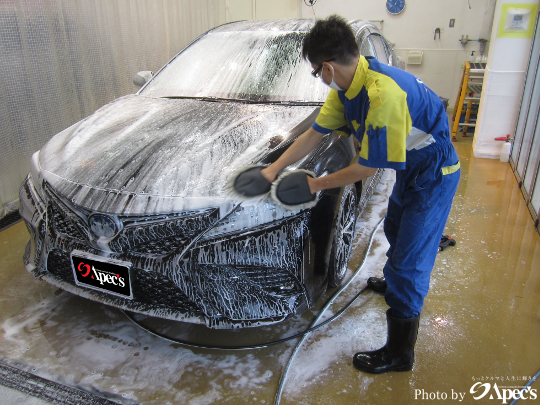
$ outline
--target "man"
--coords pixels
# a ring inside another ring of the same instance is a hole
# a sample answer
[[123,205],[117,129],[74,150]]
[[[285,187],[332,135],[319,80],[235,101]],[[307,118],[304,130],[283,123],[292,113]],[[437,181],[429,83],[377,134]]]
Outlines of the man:
[[[342,17],[332,16],[325,20],[318,20],[304,39],[302,53],[314,69],[312,73],[332,88],[313,126],[299,137],[277,161],[268,167],[248,168],[236,178],[235,189],[247,197],[267,192],[272,184],[274,195],[281,203],[295,205],[314,201],[317,191],[345,186],[375,174],[378,168],[396,169],[396,182],[390,198],[384,228],[390,246],[383,271],[384,279],[370,280],[368,284],[375,290],[385,291],[385,299],[390,308],[387,312],[387,343],[377,351],[356,353],[353,358],[354,367],[367,372],[408,371],[412,369],[420,314],[429,286],[430,274],[433,268],[440,240],[459,181],[459,162],[450,139],[447,115],[440,98],[410,73],[379,63],[376,59],[360,56],[352,29]],[[307,155],[321,142],[323,135],[347,126],[360,142],[361,148],[358,160],[346,168],[320,178],[314,178],[302,172],[283,175],[276,181],[277,174],[286,167]]]

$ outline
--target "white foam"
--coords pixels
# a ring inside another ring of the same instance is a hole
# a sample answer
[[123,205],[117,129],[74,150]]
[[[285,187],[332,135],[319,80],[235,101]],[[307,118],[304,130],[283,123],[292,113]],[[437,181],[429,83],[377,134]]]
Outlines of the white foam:
[[[30,372],[72,385],[90,386],[144,403],[181,403],[201,405],[237,400],[271,404],[276,389],[275,382],[290,357],[295,341],[255,351],[237,352],[212,352],[182,348],[149,334],[133,325],[117,310],[91,302],[65,292],[55,295],[53,289],[40,289],[47,292],[41,300],[35,291],[29,291],[30,303],[0,324],[2,355],[31,366]],[[309,336],[294,362],[285,387],[285,396],[289,401],[302,402],[304,387],[327,383],[325,376],[330,374],[336,366],[350,364],[352,355],[357,351],[374,349],[384,344],[386,333],[384,298],[368,293],[360,298],[340,319]],[[385,259],[385,239],[381,228],[376,235],[374,247],[360,275],[329,312],[334,314],[364,285],[367,274],[379,274]],[[388,193],[388,175],[384,175],[374,197],[375,205],[369,206],[369,213],[359,220],[356,247],[363,246],[387,207],[382,190]],[[275,325],[276,329],[288,335],[302,328],[299,321],[290,323],[287,331],[284,325]],[[359,374],[357,386],[364,390],[368,390],[373,378]],[[333,387],[342,392],[344,386]]]

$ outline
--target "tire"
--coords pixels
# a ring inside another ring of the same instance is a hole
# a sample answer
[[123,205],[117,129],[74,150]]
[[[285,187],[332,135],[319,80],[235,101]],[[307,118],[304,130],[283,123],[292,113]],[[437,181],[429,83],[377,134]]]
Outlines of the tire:
[[337,287],[341,285],[346,274],[353,243],[357,217],[357,211],[358,199],[355,185],[347,185],[343,191],[334,227],[334,233],[328,269],[328,283],[330,287]]

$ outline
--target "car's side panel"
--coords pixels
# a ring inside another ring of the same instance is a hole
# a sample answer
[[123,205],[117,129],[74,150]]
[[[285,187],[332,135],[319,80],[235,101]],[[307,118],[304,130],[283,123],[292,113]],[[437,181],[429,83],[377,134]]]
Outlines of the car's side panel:
[[[310,225],[311,244],[310,248],[314,249],[315,264],[311,278],[312,282],[309,288],[308,296],[312,298],[319,297],[326,288],[329,262],[331,254],[332,243],[336,225],[335,221],[339,207],[342,188],[335,188],[323,191],[322,197],[317,206],[312,209]],[[330,133],[321,144],[316,154],[305,167],[320,176],[336,172],[348,166],[354,159],[356,152],[352,137],[345,137],[335,133]]]

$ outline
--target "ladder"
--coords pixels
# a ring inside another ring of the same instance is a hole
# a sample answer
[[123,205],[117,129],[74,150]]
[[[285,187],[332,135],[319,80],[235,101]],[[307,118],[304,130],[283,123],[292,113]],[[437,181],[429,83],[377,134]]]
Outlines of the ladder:
[[[460,84],[460,89],[458,93],[453,113],[452,141],[457,141],[456,135],[460,126],[463,128],[463,135],[465,138],[469,127],[476,127],[476,118],[470,116],[478,114],[478,110],[486,66],[486,63],[472,63],[466,60]],[[461,123],[462,115],[465,114]]]

